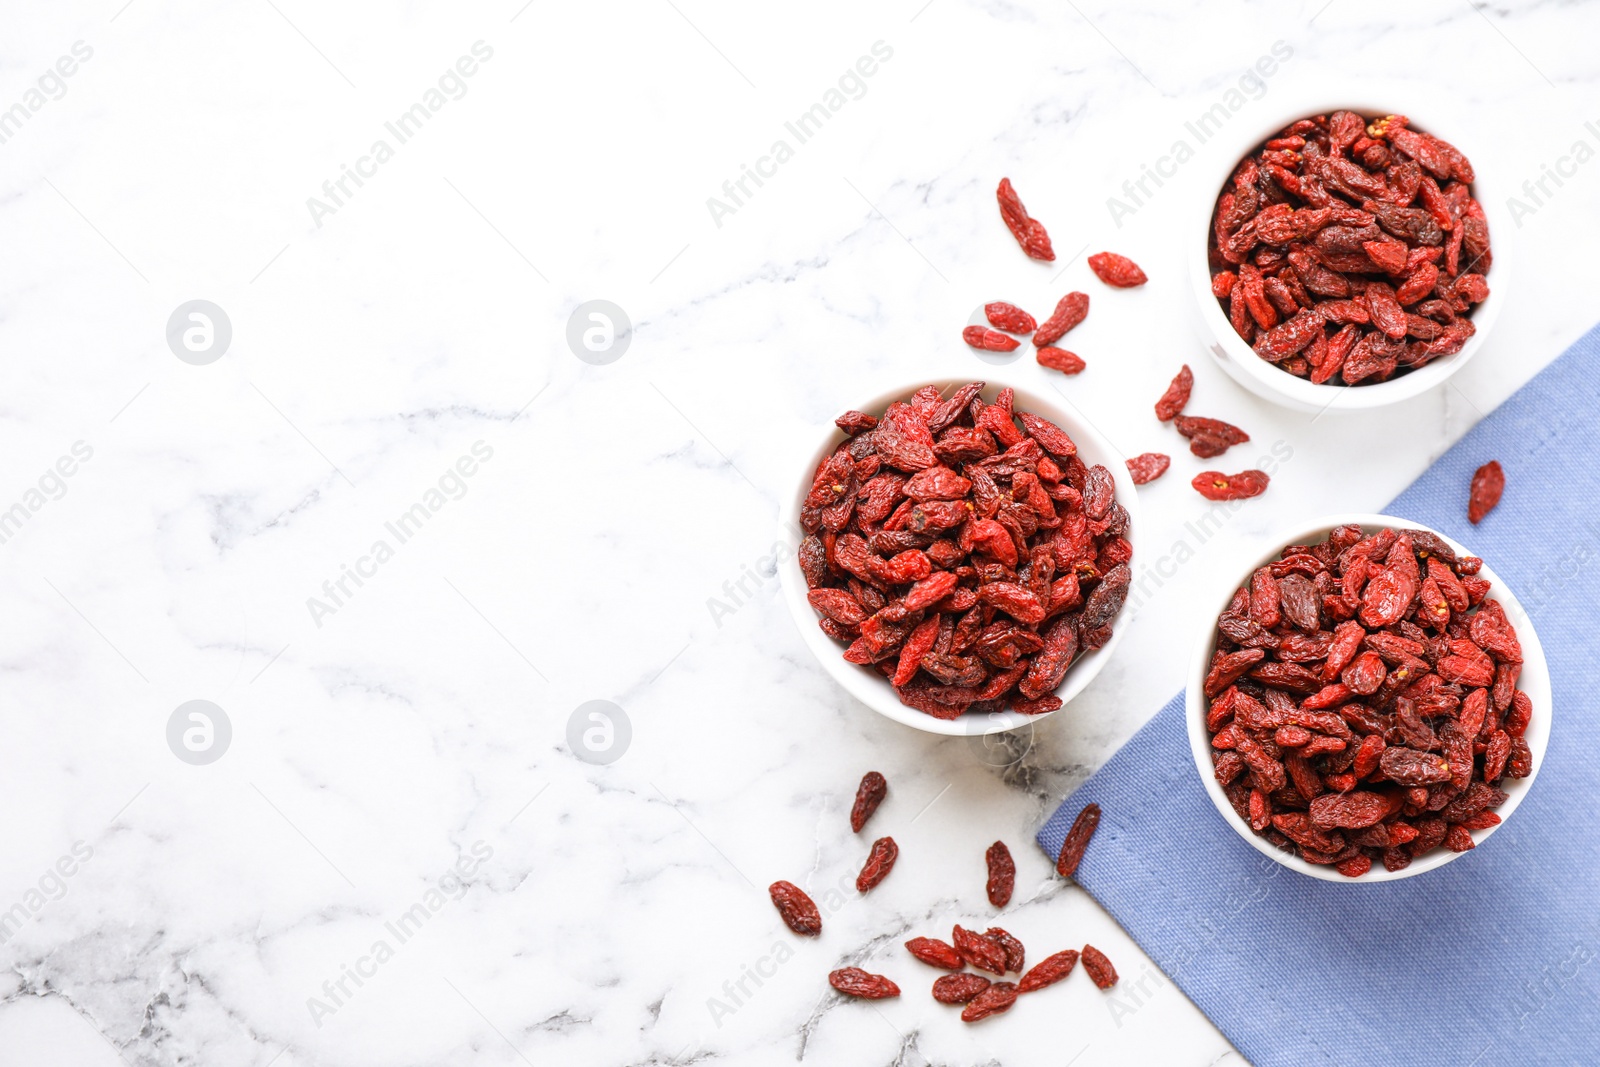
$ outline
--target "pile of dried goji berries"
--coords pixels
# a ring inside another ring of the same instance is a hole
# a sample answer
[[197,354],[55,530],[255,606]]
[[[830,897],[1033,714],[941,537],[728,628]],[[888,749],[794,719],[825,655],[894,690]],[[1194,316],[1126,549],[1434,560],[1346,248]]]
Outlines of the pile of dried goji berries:
[[1470,189],[1474,170],[1465,156],[1447,142],[1409,127],[1406,117],[1391,115],[1368,121],[1354,112],[1338,111],[1294,122],[1239,165],[1216,203],[1209,247],[1214,295],[1224,304],[1234,328],[1264,360],[1311,382],[1350,385],[1378,383],[1460,350],[1475,331],[1468,315],[1490,293],[1485,277],[1492,260],[1486,215]]
[[1062,703],[1053,693],[1078,655],[1106,645],[1131,583],[1128,511],[1116,500],[1114,476],[1103,465],[1085,466],[1067,432],[1040,416],[1013,408],[1013,390],[1002,389],[992,404],[981,399],[984,383],[975,381],[945,397],[931,384],[876,417],[853,410],[836,421],[849,438],[819,464],[801,511],[800,565],[823,631],[847,645],[846,660],[871,666],[888,679],[903,703],[942,720],[1008,708],[1030,715],[1054,710]]
[[[932,997],[943,1004],[963,1004],[962,1021],[973,1022],[1008,1011],[1020,995],[1042,989],[1067,977],[1081,958],[1086,972],[1100,989],[1110,988],[1119,979],[1110,959],[1091,945],[1058,952],[1025,971],[1025,946],[1013,935],[998,926],[979,933],[956,924],[950,942],[918,936],[904,943],[909,953],[923,963],[952,972],[934,981]],[[780,881],[769,886],[769,896],[784,921],[797,935],[818,936],[823,928],[820,912],[809,896],[792,882]],[[852,966],[836,969],[828,975],[829,984],[840,993],[862,999],[898,998],[901,987],[890,978]],[[1009,902],[1014,887],[1015,866],[1007,846],[997,840],[986,852],[986,893],[993,907],[1002,908]],[[1063,877],[1071,877],[1099,821],[1100,807],[1091,803],[1080,813],[1065,841],[1056,867]],[[850,815],[852,832],[859,833],[887,795],[887,782],[879,772],[863,775]],[[856,885],[863,895],[886,877],[899,852],[891,836],[876,840]],[[994,981],[963,969],[968,965],[1002,978],[1010,972],[1020,976],[1017,982]]]
[[1257,570],[1219,619],[1217,647],[1204,685],[1216,775],[1236,811],[1259,835],[1315,864],[1333,865],[1345,876],[1360,877],[1377,861],[1393,872],[1440,845],[1459,852],[1475,847],[1471,833],[1500,822],[1493,810],[1507,799],[1498,782],[1531,774],[1533,757],[1525,737],[1532,714],[1530,698],[1516,687],[1524,656],[1514,627],[1480,575],[1481,559],[1457,556],[1444,540],[1427,531],[1383,529],[1368,536],[1354,524],[1336,528],[1319,544],[1288,546],[1278,560]]

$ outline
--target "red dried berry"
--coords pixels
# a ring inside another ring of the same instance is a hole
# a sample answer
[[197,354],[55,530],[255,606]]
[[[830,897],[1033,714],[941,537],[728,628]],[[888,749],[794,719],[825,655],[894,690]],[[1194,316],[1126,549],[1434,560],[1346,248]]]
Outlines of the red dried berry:
[[962,336],[965,343],[972,347],[980,350],[1006,352],[1019,348],[1020,342],[997,330],[975,325],[964,327]]
[[1020,974],[1025,968],[1025,949],[1022,943],[1013,935],[1001,928],[992,927],[985,931],[984,935],[999,946],[1004,954],[1007,970]]
[[1069,949],[1054,954],[1039,962],[1024,975],[1018,983],[1018,994],[1038,990],[1061,980],[1068,976],[1077,964],[1080,953],[1076,950]]
[[1025,334],[1033,332],[1037,326],[1035,319],[1024,310],[1006,302],[992,302],[985,305],[985,315],[991,325],[996,328],[1011,333]]
[[1233,445],[1247,442],[1251,439],[1246,432],[1230,424],[1216,419],[1175,415],[1174,426],[1182,436],[1189,439],[1191,452],[1202,458],[1211,458],[1221,454]]
[[819,910],[809,896],[791,882],[780,880],[769,886],[769,896],[786,925],[795,933],[814,937],[822,931],[822,921]]
[[1086,971],[1097,986],[1102,990],[1110,988],[1119,980],[1117,973],[1111,962],[1102,952],[1091,945],[1085,945],[1081,953],[1081,958]]
[[1003,975],[1007,972],[1005,950],[994,941],[978,933],[956,925],[952,932],[952,943],[963,960],[970,965],[997,975]]
[[847,996],[865,999],[882,999],[900,996],[900,989],[894,982],[884,976],[872,974],[856,967],[847,967],[830,972],[828,977],[829,983],[834,989]]
[[1013,892],[1015,879],[1015,865],[1008,847],[1001,841],[997,841],[986,851],[986,861],[988,874],[986,888],[988,898],[994,907],[1003,908],[1008,904]]
[[1041,348],[1051,345],[1085,319],[1089,308],[1089,296],[1084,293],[1076,291],[1069,293],[1060,300],[1050,317],[1040,325],[1033,338],[1034,346]]
[[892,838],[887,836],[876,840],[873,844],[868,857],[856,881],[856,886],[859,893],[866,893],[884,880],[893,868],[898,855],[898,846]]
[[1270,476],[1262,471],[1253,469],[1230,475],[1215,471],[1201,472],[1190,483],[1203,496],[1212,501],[1229,501],[1257,496],[1265,491],[1270,481]]
[[850,823],[853,832],[859,833],[887,795],[887,785],[885,777],[877,771],[869,771],[862,778],[851,810]]
[[1055,347],[1045,346],[1036,350],[1036,361],[1039,365],[1069,375],[1081,373],[1086,367],[1085,361],[1075,353]]
[[1144,485],[1160,477],[1170,466],[1170,457],[1161,453],[1145,453],[1125,461],[1134,485]]
[[1472,479],[1469,495],[1468,517],[1470,522],[1475,525],[1481,522],[1498,503],[1503,492],[1505,481],[1503,469],[1498,461],[1493,459],[1476,470]]
[[932,966],[954,971],[959,970],[964,966],[964,961],[954,947],[938,939],[923,937],[918,937],[905,942],[905,947],[918,960]]
[[936,1001],[946,1004],[966,1004],[991,987],[991,981],[979,975],[967,973],[942,976],[933,983],[932,995]]
[[1183,364],[1180,370],[1156,404],[1155,411],[1160,421],[1169,421],[1181,413],[1189,400],[1194,382],[1193,373],[1187,364]]
[[1146,283],[1147,277],[1140,267],[1131,260],[1118,254],[1109,252],[1102,252],[1088,257],[1088,263],[1091,269],[1102,282],[1113,287],[1122,288],[1136,287]]
[[1029,215],[1008,178],[1002,178],[997,189],[997,199],[1003,220],[1025,253],[1031,258],[1046,261],[1053,261],[1055,257],[1049,237],[1043,225]]
[[1065,838],[1057,859],[1057,873],[1064,878],[1071,878],[1080,864],[1085,851],[1099,824],[1101,816],[1101,807],[1096,803],[1090,802],[1079,812]]
[[1017,999],[1018,991],[1014,983],[998,982],[992,984],[969,1002],[960,1014],[964,1022],[975,1022],[993,1015],[1003,1013],[1011,1008]]

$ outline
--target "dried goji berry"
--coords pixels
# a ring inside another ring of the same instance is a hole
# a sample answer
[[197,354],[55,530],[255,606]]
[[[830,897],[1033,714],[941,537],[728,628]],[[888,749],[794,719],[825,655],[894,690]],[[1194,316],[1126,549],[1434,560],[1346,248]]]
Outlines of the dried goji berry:
[[1212,501],[1229,501],[1256,496],[1265,491],[1270,481],[1270,476],[1262,471],[1253,469],[1230,475],[1215,471],[1203,472],[1192,479],[1191,485],[1203,496]]
[[967,1003],[961,1014],[962,1020],[970,1023],[1007,1011],[1012,1007],[1018,996],[1017,985],[1005,981],[992,984]]
[[1187,364],[1183,364],[1180,370],[1156,403],[1155,410],[1159,421],[1169,421],[1181,413],[1190,398],[1194,381],[1192,372]]
[[1069,375],[1081,373],[1086,367],[1085,361],[1073,352],[1050,346],[1046,346],[1036,349],[1036,361],[1039,365]]
[[1085,319],[1089,308],[1089,295],[1074,290],[1061,298],[1053,312],[1039,327],[1033,336],[1033,342],[1036,347],[1042,348],[1051,345]]
[[1102,990],[1111,988],[1118,980],[1117,972],[1109,959],[1099,950],[1091,945],[1085,945],[1081,952],[1081,958],[1086,971],[1097,986]]
[[1161,453],[1145,453],[1125,461],[1134,485],[1144,485],[1160,477],[1169,467],[1171,461],[1169,456]]
[[1077,950],[1068,949],[1054,954],[1037,963],[1023,975],[1017,986],[1019,994],[1038,990],[1061,980],[1068,976],[1076,965],[1080,955]]
[[956,925],[952,932],[952,942],[956,950],[967,964],[997,975],[1004,975],[1006,971],[1006,959],[1003,947],[983,935]]
[[992,302],[985,305],[985,315],[991,325],[996,328],[1011,333],[1024,334],[1033,332],[1037,325],[1035,319],[1024,310],[1006,302]]
[[965,965],[959,953],[950,945],[938,939],[923,937],[918,937],[905,942],[905,947],[917,959],[932,966],[954,971],[959,970]]
[[967,1004],[990,987],[991,981],[979,975],[968,973],[944,975],[933,983],[932,994],[936,1001],[946,1004]]
[[865,999],[881,999],[900,996],[900,989],[894,982],[884,976],[872,974],[856,967],[847,967],[830,972],[828,979],[831,986],[836,990],[848,996]]
[[887,795],[887,785],[885,777],[877,771],[869,771],[861,779],[851,811],[850,820],[852,831],[858,834]]
[[1002,178],[997,189],[997,198],[1002,218],[1025,253],[1031,258],[1046,261],[1053,261],[1055,257],[1049,237],[1043,225],[1029,215],[1008,178]]
[[1468,517],[1470,522],[1476,525],[1497,505],[1503,492],[1505,481],[1503,469],[1498,461],[1492,460],[1477,469],[1472,479],[1469,496]]
[[1008,847],[1001,841],[997,841],[986,851],[986,861],[988,874],[986,886],[987,895],[992,905],[998,908],[1004,908],[1012,896],[1015,879],[1015,865]]
[[814,937],[821,932],[822,924],[820,913],[811,898],[791,882],[779,880],[769,887],[769,896],[786,924],[795,933]]
[[875,841],[872,846],[868,857],[856,881],[856,886],[859,893],[866,893],[884,880],[893,868],[898,855],[898,848],[892,837],[886,836]]
[[982,350],[1006,352],[1019,348],[1020,342],[997,330],[975,325],[964,327],[962,336],[965,343],[974,348]]
[[1250,438],[1244,431],[1230,424],[1216,419],[1175,415],[1174,426],[1183,437],[1190,439],[1190,448],[1192,453],[1203,458],[1209,458],[1219,455],[1232,445],[1249,442]]
[[1101,817],[1101,807],[1096,803],[1090,802],[1079,812],[1064,839],[1057,861],[1057,873],[1065,879],[1073,876],[1081,861],[1085,851],[1099,824]]
[[1137,287],[1146,283],[1147,277],[1137,264],[1128,258],[1112,252],[1102,252],[1088,257],[1088,265],[1100,280],[1108,285],[1119,288]]
[[1004,954],[1007,971],[1021,974],[1025,967],[1025,950],[1023,944],[1014,936],[1002,928],[992,927],[985,931],[984,936],[999,945]]

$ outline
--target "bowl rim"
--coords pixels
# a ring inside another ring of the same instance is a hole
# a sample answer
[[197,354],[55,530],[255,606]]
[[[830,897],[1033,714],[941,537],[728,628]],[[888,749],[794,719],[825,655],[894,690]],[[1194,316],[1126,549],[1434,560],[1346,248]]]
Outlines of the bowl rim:
[[[1435,870],[1465,854],[1438,848],[1393,873],[1377,866],[1359,878],[1347,878],[1331,867],[1315,865],[1279,849],[1253,831],[1232,807],[1212,769],[1210,736],[1205,727],[1206,703],[1202,687],[1216,641],[1216,621],[1237,590],[1247,584],[1255,569],[1278,557],[1284,546],[1309,543],[1307,538],[1323,535],[1342,524],[1357,523],[1368,533],[1383,528],[1426,530],[1443,538],[1459,555],[1474,555],[1460,542],[1425,524],[1383,513],[1341,513],[1298,524],[1267,543],[1276,547],[1249,554],[1249,566],[1217,571],[1235,578],[1224,585],[1221,581],[1202,603],[1215,606],[1204,616],[1190,666],[1185,696],[1186,725],[1195,768],[1203,786],[1223,820],[1255,849],[1286,868],[1319,880],[1348,884],[1367,884],[1401,880]],[[1492,584],[1487,598],[1500,602],[1514,625],[1525,657],[1517,688],[1527,693],[1535,709],[1526,737],[1534,760],[1530,774],[1524,779],[1504,779],[1499,786],[1509,797],[1497,810],[1501,823],[1471,834],[1479,845],[1507,823],[1532,786],[1542,765],[1549,741],[1553,707],[1548,666],[1538,635],[1516,595],[1486,560],[1478,573]]]
[[[807,647],[829,675],[853,697],[889,719],[926,732],[952,736],[979,736],[1017,729],[1043,721],[1061,710],[1033,715],[1007,710],[982,715],[964,714],[955,720],[941,720],[902,704],[886,680],[869,669],[842,659],[844,647],[819,629],[816,614],[806,597],[808,589],[795,552],[805,535],[799,523],[800,503],[809,491],[817,464],[847,438],[829,421],[826,432],[808,437],[811,444],[797,448],[799,477],[780,503],[779,523],[788,542],[777,567],[788,609]],[[986,383],[981,395],[988,400],[1008,386],[1015,390],[1016,408],[1044,416],[1067,432],[1078,446],[1080,454],[1110,469],[1116,489],[1115,499],[1129,511],[1129,525],[1124,537],[1130,542],[1135,560],[1139,557],[1141,520],[1138,498],[1122,454],[1071,402],[1036,385],[1024,385],[992,375],[940,373],[920,377],[878,389],[856,409],[880,414],[891,401],[908,399],[915,391],[930,384],[939,386],[942,392],[980,379]],[[1107,644],[1075,661],[1053,694],[1063,699],[1063,708],[1092,682],[1111,658],[1129,624],[1127,601],[1114,618],[1113,634]]]
[[[1493,142],[1486,140],[1485,122],[1474,122],[1456,105],[1435,90],[1415,84],[1365,84],[1335,93],[1322,90],[1293,92],[1249,125],[1225,127],[1215,154],[1203,165],[1185,230],[1202,236],[1184,255],[1209,353],[1231,377],[1259,396],[1296,409],[1323,412],[1371,410],[1413,398],[1440,385],[1459,371],[1485,344],[1502,312],[1515,258],[1513,235],[1516,231],[1501,196],[1503,168]],[[1260,358],[1235,332],[1211,291],[1208,250],[1214,206],[1235,166],[1246,154],[1272,134],[1300,118],[1345,109],[1366,115],[1396,113],[1383,102],[1410,101],[1421,105],[1420,110],[1404,110],[1419,130],[1449,130],[1447,138],[1474,161],[1473,193],[1485,212],[1494,244],[1494,259],[1485,274],[1491,293],[1471,314],[1476,331],[1459,352],[1386,382],[1357,386],[1314,384],[1286,372]]]

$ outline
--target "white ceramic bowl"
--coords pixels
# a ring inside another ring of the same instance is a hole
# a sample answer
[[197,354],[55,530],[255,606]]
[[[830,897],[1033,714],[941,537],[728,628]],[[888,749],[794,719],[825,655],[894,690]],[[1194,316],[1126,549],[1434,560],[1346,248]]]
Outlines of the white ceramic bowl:
[[[1513,257],[1512,238],[1514,227],[1506,210],[1502,169],[1489,138],[1491,125],[1461,113],[1452,103],[1416,85],[1357,90],[1332,96],[1299,94],[1292,100],[1280,95],[1266,100],[1271,106],[1221,130],[1197,180],[1198,198],[1185,218],[1188,265],[1201,338],[1215,359],[1236,382],[1257,396],[1294,409],[1318,412],[1371,410],[1413,397],[1440,385],[1461,369],[1486,342],[1506,300]],[[1313,383],[1297,377],[1260,358],[1232,327],[1219,301],[1212,295],[1208,248],[1215,204],[1240,159],[1298,118],[1350,109],[1367,117],[1396,113],[1407,114],[1416,129],[1434,133],[1458,147],[1472,162],[1476,178],[1471,186],[1487,217],[1493,252],[1492,263],[1485,275],[1491,293],[1470,315],[1477,330],[1460,351],[1382,383],[1349,386]]]
[[[1209,599],[1190,670],[1186,701],[1188,735],[1197,771],[1219,814],[1240,836],[1267,857],[1292,870],[1321,880],[1345,883],[1366,883],[1398,880],[1434,870],[1466,854],[1437,847],[1398,872],[1389,872],[1377,863],[1364,877],[1346,878],[1331,867],[1316,865],[1278,848],[1256,833],[1233,809],[1214,773],[1210,736],[1205,725],[1207,702],[1202,688],[1216,643],[1216,622],[1238,588],[1245,586],[1256,569],[1278,558],[1281,547],[1323,540],[1334,527],[1357,522],[1367,534],[1384,528],[1431,530],[1426,525],[1379,513],[1326,516],[1275,539],[1275,550],[1220,572],[1232,578],[1225,585],[1219,584]],[[1509,797],[1496,811],[1502,821],[1497,826],[1471,833],[1479,845],[1508,821],[1534,783],[1548,746],[1552,713],[1551,686],[1547,663],[1535,629],[1517,599],[1486,560],[1479,573],[1493,585],[1487,598],[1499,601],[1515,628],[1523,650],[1524,664],[1517,686],[1532,700],[1533,716],[1525,736],[1532,754],[1532,772],[1524,779],[1504,778],[1499,786]],[[1447,536],[1443,538],[1460,555],[1475,555],[1470,550]]]
[[[844,660],[845,647],[818,628],[819,616],[807,600],[808,587],[794,551],[779,560],[778,569],[788,607],[806,644],[823,668],[849,693],[881,714],[917,729],[946,735],[977,736],[1014,729],[1043,720],[1047,715],[1026,715],[1009,710],[989,715],[966,714],[954,720],[941,720],[903,704],[886,679],[870,668]],[[1071,436],[1085,465],[1104,465],[1112,474],[1117,487],[1116,499],[1129,513],[1129,528],[1125,536],[1133,546],[1135,561],[1139,558],[1140,519],[1137,499],[1123,457],[1088,421],[1063,400],[1034,389],[991,380],[980,395],[989,402],[1008,384],[1015,390],[1015,408],[1037,414],[1056,424]],[[847,438],[830,423],[811,448],[796,457],[797,480],[782,505],[781,524],[796,546],[805,535],[798,520],[801,504],[811,487],[817,465]],[[1065,704],[1085,688],[1109,660],[1126,627],[1126,604],[1115,620],[1110,642],[1076,660],[1054,693]],[[976,378],[941,377],[919,379],[840,406],[840,412],[853,408],[880,416],[890,402],[908,400],[917,389],[929,384],[937,385],[945,395]]]

